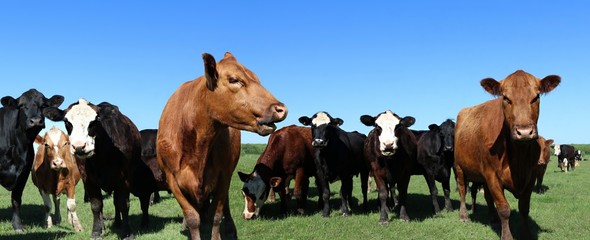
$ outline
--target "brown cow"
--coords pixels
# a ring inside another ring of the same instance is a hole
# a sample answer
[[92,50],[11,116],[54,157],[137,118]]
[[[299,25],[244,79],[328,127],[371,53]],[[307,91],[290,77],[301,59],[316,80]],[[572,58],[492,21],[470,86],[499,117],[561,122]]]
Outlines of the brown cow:
[[256,75],[238,62],[229,51],[220,62],[216,63],[212,55],[205,53],[203,57],[205,74],[197,79],[182,84],[170,98],[165,106],[160,119],[157,140],[157,159],[161,169],[165,172],[170,189],[181,207],[192,239],[200,239],[200,227],[203,220],[211,220],[203,217],[203,206],[208,205],[215,213],[212,222],[212,239],[220,239],[220,224],[223,219],[229,238],[237,238],[236,228],[230,213],[228,195],[231,177],[239,159],[241,135],[240,130],[253,131],[263,136],[271,134],[276,128],[275,123],[286,118],[287,108],[262,86]]
[[270,136],[268,143],[264,151],[259,158],[253,171],[249,174],[238,172],[240,178],[244,183],[242,190],[245,202],[245,208],[243,214],[244,219],[251,219],[258,216],[260,209],[266,200],[270,195],[273,188],[278,191],[281,201],[281,213],[285,214],[287,211],[288,197],[288,186],[291,179],[295,178],[295,184],[293,193],[297,203],[297,213],[304,214],[309,186],[309,177],[315,176],[316,170],[314,160],[315,150],[312,144],[312,136],[310,128],[291,125],[278,130]]
[[544,193],[545,190],[542,185],[545,172],[546,172],[547,166],[550,160],[551,152],[550,154],[551,145],[553,144],[554,140],[552,139],[546,140],[542,137],[539,137],[538,141],[541,148],[541,155],[538,164],[536,178],[535,191],[538,193]]
[[458,113],[455,137],[455,162],[460,198],[460,219],[468,222],[468,217],[465,203],[466,181],[485,183],[486,190],[486,200],[492,216],[492,223],[497,223],[497,216],[492,212],[496,209],[501,222],[502,230],[501,239],[512,239],[508,221],[510,214],[510,207],[504,195],[504,189],[509,190],[519,201],[519,211],[522,218],[521,233],[522,237],[526,239],[531,237],[528,222],[530,203],[530,198],[534,183],[536,168],[539,160],[541,149],[537,141],[538,136],[537,123],[539,115],[540,95],[552,91],[560,82],[560,77],[553,75],[548,76],[541,80],[519,69],[500,82],[490,78],[482,79],[481,84],[485,90],[493,95],[501,97],[475,106],[463,109]]
[[47,228],[51,228],[54,222],[51,217],[51,201],[48,195],[53,195],[53,202],[55,206],[55,223],[61,222],[60,205],[60,195],[65,192],[67,195],[67,202],[68,222],[73,225],[75,231],[82,232],[82,227],[76,213],[75,192],[75,187],[80,179],[80,174],[74,158],[70,151],[70,146],[69,137],[62,131],[54,127],[45,133],[44,137],[35,140],[39,143],[32,170],[32,181],[37,186],[45,204],[46,214]]

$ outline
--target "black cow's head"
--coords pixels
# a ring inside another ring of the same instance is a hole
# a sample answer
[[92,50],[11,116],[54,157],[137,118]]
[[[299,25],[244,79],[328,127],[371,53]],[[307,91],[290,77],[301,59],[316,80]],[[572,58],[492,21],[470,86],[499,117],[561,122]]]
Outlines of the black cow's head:
[[329,139],[339,127],[339,126],[343,124],[343,120],[339,118],[333,118],[326,112],[320,111],[311,117],[303,116],[299,118],[299,122],[306,126],[311,126],[313,139],[312,144],[315,148],[322,148],[327,146]]
[[448,119],[439,126],[435,124],[429,125],[429,129],[438,133],[441,139],[442,143],[442,150],[446,152],[450,152],[454,151],[454,132],[455,124],[452,120]]
[[36,135],[39,131],[45,127],[45,122],[44,109],[48,107],[58,107],[64,102],[64,97],[60,95],[55,95],[48,99],[40,92],[35,89],[30,89],[22,94],[21,96],[15,99],[10,96],[6,96],[1,99],[1,102],[4,107],[10,109],[17,109],[19,112],[18,124],[28,130],[34,130]]
[[408,116],[401,118],[390,110],[388,110],[382,113],[381,113],[374,117],[369,115],[364,115],[360,117],[360,121],[367,126],[373,126],[375,133],[378,137],[379,143],[379,150],[383,156],[390,156],[394,155],[398,147],[398,135],[398,128],[403,126],[407,128],[411,126],[415,123],[415,118]]

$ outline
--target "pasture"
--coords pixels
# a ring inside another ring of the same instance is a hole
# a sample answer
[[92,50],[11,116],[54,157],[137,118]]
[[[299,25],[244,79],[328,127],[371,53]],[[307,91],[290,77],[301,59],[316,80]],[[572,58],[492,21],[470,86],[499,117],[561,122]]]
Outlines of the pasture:
[[[353,207],[353,215],[349,217],[340,217],[338,191],[340,186],[338,182],[331,185],[332,199],[332,210],[330,218],[323,218],[317,206],[318,197],[316,188],[312,179],[307,215],[279,216],[279,202],[267,203],[261,210],[261,218],[247,221],[241,218],[244,203],[241,194],[242,183],[234,171],[230,191],[230,206],[238,231],[238,237],[242,239],[421,239],[498,239],[499,235],[488,224],[488,212],[482,192],[478,193],[477,214],[470,214],[471,222],[463,223],[459,221],[458,210],[459,205],[458,192],[452,190],[451,197],[455,211],[433,215],[427,186],[422,176],[413,176],[409,185],[408,212],[412,221],[403,222],[394,217],[388,225],[379,225],[377,193],[373,191],[369,195],[369,211],[364,213],[359,205],[361,197],[359,178],[355,178],[353,194],[355,201]],[[544,180],[547,190],[545,194],[532,193],[530,217],[531,215],[533,235],[541,239],[583,239],[590,235],[590,230],[587,226],[590,221],[590,189],[586,184],[590,176],[590,161],[583,161],[575,171],[566,174],[558,170],[556,157],[552,156]],[[62,223],[49,230],[44,229],[44,212],[41,195],[29,179],[23,195],[23,204],[21,215],[26,231],[26,235],[16,235],[10,223],[11,215],[10,192],[0,187],[0,239],[89,239],[91,231],[92,215],[89,204],[83,202],[83,184],[79,183],[76,189],[77,212],[84,228],[81,233],[76,233],[67,222],[65,196],[61,200]],[[161,192],[162,202],[150,207],[151,226],[147,229],[140,229],[141,213],[138,197],[132,196],[130,200],[130,224],[137,239],[186,239],[189,231],[181,231],[182,214],[176,201],[171,194]],[[236,171],[250,172],[265,145],[261,144],[245,144]],[[103,239],[118,239],[118,229],[111,228],[114,209],[111,196],[104,200],[104,212],[107,219]],[[517,210],[517,201],[510,193],[506,192],[512,211],[510,219],[511,229],[515,237],[519,237],[519,227],[520,217]],[[590,145],[575,145],[575,148],[584,150],[586,159],[589,153]],[[437,183],[439,191],[439,203],[443,202],[441,185]],[[452,180],[450,189],[455,189],[456,184]],[[291,201],[290,206],[292,210],[296,202]],[[469,209],[471,200],[468,195],[467,200]],[[208,230],[202,232],[209,234]]]

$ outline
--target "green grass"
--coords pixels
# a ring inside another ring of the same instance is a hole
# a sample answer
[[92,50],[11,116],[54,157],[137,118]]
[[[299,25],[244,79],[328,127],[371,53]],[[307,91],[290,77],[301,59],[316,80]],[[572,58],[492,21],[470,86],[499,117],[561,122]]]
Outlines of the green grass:
[[[470,215],[472,222],[460,223],[458,215],[458,193],[453,190],[451,194],[455,211],[432,214],[429,194],[422,176],[413,176],[409,188],[408,211],[411,221],[403,222],[392,216],[392,222],[387,225],[378,225],[377,195],[374,191],[369,194],[369,212],[362,212],[358,205],[361,198],[358,178],[355,178],[353,217],[340,217],[338,192],[340,183],[331,184],[333,196],[331,201],[333,208],[330,218],[323,218],[316,207],[318,196],[314,185],[312,183],[307,215],[303,216],[292,215],[284,217],[279,216],[279,202],[268,203],[263,207],[260,219],[245,221],[241,216],[244,204],[240,193],[241,183],[235,172],[230,190],[230,200],[231,210],[241,239],[487,239],[498,239],[499,235],[488,224],[488,213],[482,193],[478,194],[478,213]],[[585,239],[590,233],[587,224],[590,220],[590,189],[585,184],[590,177],[590,163],[585,161],[573,172],[565,174],[558,169],[555,157],[553,155],[543,183],[549,188],[543,195],[533,193],[530,213],[533,233],[540,239]],[[90,235],[92,216],[89,204],[82,202],[83,191],[82,184],[77,185],[77,212],[84,228],[83,232],[77,233],[65,222],[66,216],[65,196],[63,197],[61,207],[63,222],[49,230],[43,229],[44,215],[41,197],[33,184],[29,181],[23,196],[22,218],[27,232],[25,235],[15,235],[10,222],[11,217],[10,192],[0,188],[0,239],[88,239]],[[135,197],[131,197],[131,227],[137,239],[185,239],[189,236],[187,231],[180,232],[182,216],[178,205],[172,195],[162,192],[163,201],[150,207],[151,225],[148,230],[139,230],[140,215],[139,200]],[[245,145],[237,170],[245,172],[251,171],[264,145]],[[511,229],[514,236],[518,238],[520,218],[517,210],[517,202],[510,193],[506,192],[510,204],[513,210],[510,220]],[[117,230],[111,228],[112,220],[107,220],[103,239],[118,239]],[[107,217],[112,217],[114,213],[112,198],[108,197],[104,203],[104,212]],[[440,195],[438,203],[443,204],[443,199]],[[291,200],[291,208],[296,204]],[[438,184],[439,192],[443,192]],[[452,189],[456,189],[453,182]]]

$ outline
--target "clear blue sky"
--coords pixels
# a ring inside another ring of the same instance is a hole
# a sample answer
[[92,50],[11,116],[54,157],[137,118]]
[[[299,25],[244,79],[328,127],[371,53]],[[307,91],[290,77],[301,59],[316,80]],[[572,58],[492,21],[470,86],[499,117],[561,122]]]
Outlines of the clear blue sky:
[[[588,100],[590,68],[590,2],[581,1],[363,1],[127,1],[3,1],[0,6],[0,97],[8,95],[16,97],[30,88],[36,88],[46,95],[61,94],[66,98],[63,108],[83,97],[94,103],[107,101],[118,106],[140,129],[157,128],[160,115],[167,100],[180,84],[203,74],[202,52],[211,53],[219,60],[227,50],[232,52],[240,62],[257,74],[265,87],[289,107],[289,116],[279,127],[298,123],[298,117],[324,111],[344,120],[343,129],[366,133],[371,129],[360,124],[359,117],[364,114],[374,115],[389,108],[401,116],[411,115],[417,119],[414,129],[426,129],[430,123],[441,123],[447,118],[455,119],[459,109],[493,99],[479,84],[480,79],[491,77],[500,80],[520,68],[540,78],[553,73],[562,76],[562,85],[541,99],[540,134],[559,143],[590,143]],[[266,143],[267,138],[244,132],[242,143]],[[54,123],[62,128],[64,123]]]

